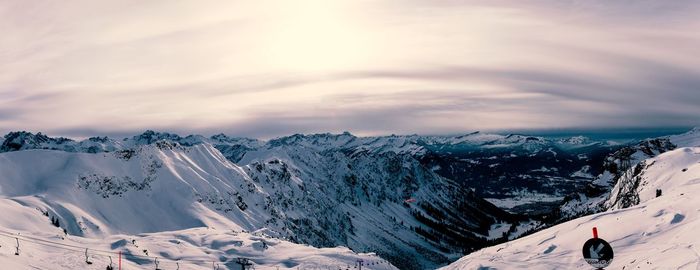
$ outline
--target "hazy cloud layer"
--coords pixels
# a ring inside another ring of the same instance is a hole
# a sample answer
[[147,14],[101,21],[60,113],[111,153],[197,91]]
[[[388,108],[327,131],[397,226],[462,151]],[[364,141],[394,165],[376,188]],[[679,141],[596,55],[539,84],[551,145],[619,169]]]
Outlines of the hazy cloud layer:
[[318,1],[230,1],[212,2],[190,1],[45,1],[5,1],[0,4],[0,122],[0,132],[23,129],[59,135],[84,136],[107,134],[121,135],[151,129],[208,134],[220,132],[263,138],[299,132],[338,132],[347,130],[359,134],[424,133],[457,133],[471,130],[691,126],[700,125],[700,72],[700,1],[671,1],[486,0],[463,1]]

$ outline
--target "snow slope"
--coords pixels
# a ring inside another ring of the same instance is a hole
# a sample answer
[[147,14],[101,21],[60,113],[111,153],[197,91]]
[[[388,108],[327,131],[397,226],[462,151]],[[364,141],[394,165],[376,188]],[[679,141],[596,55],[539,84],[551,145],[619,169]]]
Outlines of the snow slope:
[[[230,185],[250,182],[241,168],[229,163],[219,152],[206,144],[184,149],[167,143],[142,146],[136,149],[107,153],[91,154],[44,150],[32,150],[4,153],[0,155],[0,195],[23,205],[41,209],[58,218],[71,235],[98,237],[118,233],[135,233],[165,231],[205,226],[224,226],[234,229],[249,229],[255,221],[250,215],[231,215],[227,217],[215,211],[217,207],[208,207],[206,199],[230,193],[238,194]],[[247,212],[260,217],[267,216],[254,207]],[[249,203],[257,198],[241,192],[241,196],[250,196]],[[225,201],[222,208],[234,203]]]
[[[664,153],[654,158],[646,160],[644,168],[639,174],[641,183],[623,191],[638,196],[638,204],[624,209],[618,209],[583,217],[569,221],[516,240],[475,252],[441,269],[591,269],[582,258],[582,244],[591,237],[591,228],[598,227],[600,237],[608,241],[613,247],[615,254],[613,264],[607,269],[696,269],[700,267],[700,234],[696,233],[700,225],[700,147],[686,147]],[[662,196],[656,197],[656,189],[662,189]]]
[[[134,235],[114,235],[100,239],[65,236],[54,227],[55,233],[18,232],[0,228],[0,243],[4,252],[0,253],[0,263],[3,269],[104,269],[111,264],[116,270],[119,263],[119,252],[122,257],[122,269],[173,269],[240,269],[236,262],[238,258],[247,258],[256,269],[353,269],[362,260],[364,269],[397,269],[388,262],[372,254],[358,254],[344,247],[318,249],[310,246],[296,244],[270,237],[260,232],[246,232],[206,228],[198,228],[179,231]],[[19,255],[14,255],[17,243],[19,239]],[[86,264],[85,248],[89,260],[92,264]]]
[[[315,213],[298,207],[295,211],[284,206],[306,198],[300,179],[292,179],[293,185],[278,185],[276,189],[273,182],[258,183],[248,175],[250,169],[233,164],[210,144],[199,144],[188,147],[166,141],[157,142],[107,153],[82,153],[48,150],[29,150],[0,153],[0,212],[4,216],[0,221],[0,231],[57,240],[70,244],[105,250],[119,250],[134,253],[147,246],[153,256],[173,260],[185,257],[208,257],[232,266],[231,260],[237,256],[252,258],[258,265],[277,266],[284,268],[345,265],[350,264],[360,257],[346,248],[319,249],[292,243],[284,239],[304,239],[299,230],[289,227],[302,218],[311,218]],[[74,269],[83,264],[75,253],[31,245],[22,252],[23,256],[8,255],[14,241],[5,235],[0,244],[9,251],[0,256],[0,261],[24,270],[30,265],[39,269]],[[122,244],[120,238],[136,237],[144,243],[139,250]],[[260,231],[277,239],[262,239],[257,236],[233,234],[231,231]],[[272,247],[263,253],[259,245],[261,241]],[[129,265],[150,263],[135,259]],[[234,240],[243,243],[238,246],[229,247]],[[130,236],[122,235],[143,233],[153,234]],[[211,269],[209,265],[204,265],[198,269]],[[64,230],[69,239],[63,240]],[[53,258],[64,255],[69,258]],[[366,261],[379,261],[375,258]]]

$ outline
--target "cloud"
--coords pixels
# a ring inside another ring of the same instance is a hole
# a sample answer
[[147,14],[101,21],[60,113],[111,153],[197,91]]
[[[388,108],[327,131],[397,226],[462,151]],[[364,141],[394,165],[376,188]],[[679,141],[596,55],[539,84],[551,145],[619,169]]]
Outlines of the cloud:
[[7,1],[0,4],[0,31],[4,32],[0,48],[0,131],[23,129],[75,136],[110,134],[122,135],[149,129],[210,134],[222,132],[266,138],[297,132],[350,131],[361,134],[419,133],[457,133],[475,130],[545,128],[663,127],[700,125],[700,60],[693,56],[700,55],[700,22],[695,18],[700,8],[698,1],[579,1],[575,0],[557,1],[393,1],[310,1],[297,4],[280,1],[202,3],[159,1],[125,3],[120,1],[91,1],[66,3]]

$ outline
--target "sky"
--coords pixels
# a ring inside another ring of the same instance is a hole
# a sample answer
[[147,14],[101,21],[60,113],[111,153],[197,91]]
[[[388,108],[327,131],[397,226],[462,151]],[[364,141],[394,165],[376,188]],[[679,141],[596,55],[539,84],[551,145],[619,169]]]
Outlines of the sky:
[[75,137],[100,135],[131,134],[149,129],[190,134],[225,134],[263,138],[299,133],[348,131],[361,135],[406,134],[451,134],[482,130],[520,130],[690,127],[700,125],[700,1],[682,0],[586,0],[527,0],[421,1],[417,0],[181,1],[35,1],[11,0],[0,3],[0,132],[23,130]]

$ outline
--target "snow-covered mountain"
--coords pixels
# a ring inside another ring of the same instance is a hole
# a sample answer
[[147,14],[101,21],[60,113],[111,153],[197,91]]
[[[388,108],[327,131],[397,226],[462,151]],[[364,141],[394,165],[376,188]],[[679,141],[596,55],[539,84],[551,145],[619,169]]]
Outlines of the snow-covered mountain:
[[[148,131],[140,135],[118,141],[105,137],[95,137],[79,142],[63,138],[50,138],[40,134],[17,132],[6,135],[6,143],[0,148],[0,152],[27,149],[55,149],[64,151],[93,153],[128,149],[138,145],[150,144],[160,140],[176,142],[184,146],[206,143],[211,144],[232,162],[246,166],[256,155],[251,153],[271,152],[277,155],[285,155],[288,150],[311,152],[322,155],[334,152],[346,155],[362,153],[372,156],[391,153],[416,159],[425,167],[446,178],[454,180],[459,185],[472,190],[479,196],[512,213],[534,215],[547,214],[553,211],[561,200],[568,194],[582,190],[582,186],[602,171],[602,161],[608,154],[621,147],[579,136],[570,138],[556,139],[513,134],[509,135],[488,134],[476,132],[460,136],[404,136],[356,137],[349,133],[333,134],[294,135],[275,139],[265,142],[253,139],[229,137],[221,134],[207,138],[196,135],[183,137],[173,134]],[[307,162],[305,157],[293,161],[287,156],[283,156],[294,164]],[[322,167],[324,160],[316,160],[316,167]],[[246,154],[248,160],[242,160]]]
[[302,149],[319,153],[341,152],[345,154],[358,153],[366,153],[372,155],[391,153],[406,155],[418,160],[425,167],[443,177],[454,180],[458,184],[473,191],[478,195],[501,208],[517,214],[534,215],[545,215],[551,213],[567,195],[584,189],[586,184],[603,171],[602,162],[608,155],[624,146],[603,141],[596,141],[582,136],[554,139],[516,134],[504,135],[476,132],[459,136],[421,136],[415,135],[403,136],[357,137],[347,132],[342,134],[322,134],[304,135],[298,134],[269,141],[243,144],[236,141],[229,143],[212,142],[230,161],[247,163],[242,157],[247,153],[249,158],[253,155],[248,152],[285,152],[288,149]]
[[[596,226],[600,232],[600,237],[606,240],[612,245],[615,255],[611,269],[695,269],[700,263],[697,246],[700,240],[697,230],[700,224],[700,147],[684,147],[661,154],[657,157],[645,160],[643,167],[637,174],[639,182],[632,184],[625,182],[618,182],[608,203],[613,206],[614,210],[575,219],[514,241],[483,249],[469,255],[442,269],[586,269],[588,266],[582,257],[581,250],[584,242],[591,237],[591,229]],[[619,204],[621,196],[637,198],[627,204]]]
[[180,231],[203,227],[250,231],[264,229],[267,234],[278,239],[321,247],[346,246],[357,252],[375,252],[401,269],[426,269],[450,262],[474,250],[518,236],[547,224],[539,215],[547,217],[567,193],[583,191],[604,169],[604,158],[623,147],[580,137],[553,139],[521,135],[504,135],[473,133],[461,136],[405,136],[357,137],[349,133],[333,134],[294,135],[266,141],[231,137],[221,134],[209,137],[191,135],[183,137],[175,134],[148,131],[139,135],[122,139],[95,137],[80,141],[16,131],[5,136],[0,148],[0,195],[7,204],[16,203],[34,215],[45,215],[47,225],[54,219],[70,235],[92,238],[118,235]]
[[0,193],[7,203],[18,203],[34,214],[44,214],[57,220],[68,234],[87,237],[109,237],[116,234],[134,234],[181,230],[199,227],[210,227],[252,231],[264,228],[270,235],[293,242],[322,247],[346,246],[360,252],[372,251],[406,269],[428,268],[454,260],[465,252],[488,245],[491,225],[501,222],[515,223],[514,217],[453,182],[427,169],[414,157],[415,151],[403,152],[403,137],[388,138],[386,145],[369,147],[375,139],[355,147],[352,141],[357,139],[349,134],[287,137],[263,143],[255,140],[230,138],[220,135],[209,138],[150,132],[122,140],[92,138],[79,142],[20,132],[8,134],[2,146],[5,153],[0,154]]

